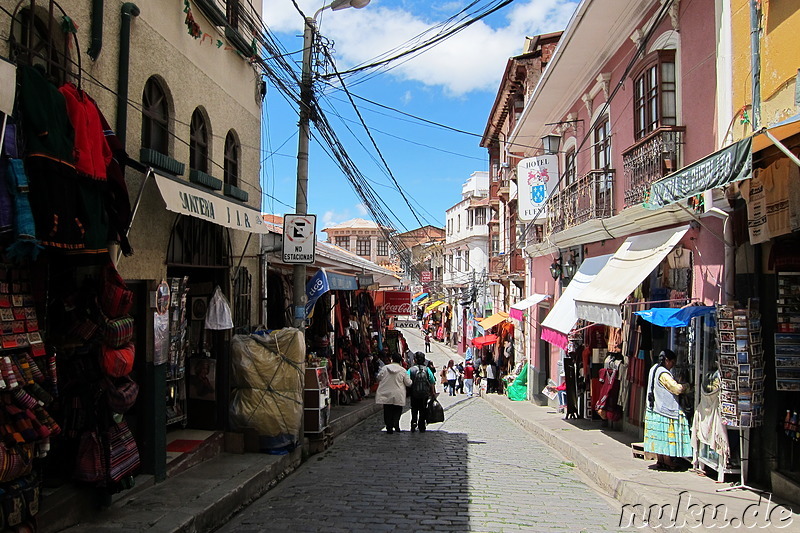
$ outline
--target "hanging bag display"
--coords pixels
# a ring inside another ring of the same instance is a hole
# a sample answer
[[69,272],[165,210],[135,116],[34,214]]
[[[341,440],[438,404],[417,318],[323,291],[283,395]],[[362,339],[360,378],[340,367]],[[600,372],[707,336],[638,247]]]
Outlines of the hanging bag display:
[[106,471],[105,464],[105,456],[100,439],[96,431],[85,431],[81,435],[73,478],[78,481],[93,483],[102,482],[105,478]]
[[116,413],[122,414],[128,411],[134,404],[138,396],[139,388],[138,384],[129,376],[116,379],[112,379],[106,376],[104,387],[105,387],[108,404],[111,409]]
[[211,330],[224,330],[233,328],[233,324],[230,306],[220,287],[218,285],[209,303],[205,318],[205,328]]

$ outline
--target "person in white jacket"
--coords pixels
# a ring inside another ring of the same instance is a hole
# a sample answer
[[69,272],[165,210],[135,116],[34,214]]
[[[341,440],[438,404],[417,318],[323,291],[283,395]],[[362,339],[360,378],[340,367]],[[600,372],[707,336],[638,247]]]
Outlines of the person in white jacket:
[[400,432],[399,420],[406,402],[406,390],[413,382],[401,364],[402,358],[401,354],[391,354],[392,362],[381,369],[377,376],[379,383],[376,393],[375,403],[383,405],[386,433],[391,434],[395,431]]

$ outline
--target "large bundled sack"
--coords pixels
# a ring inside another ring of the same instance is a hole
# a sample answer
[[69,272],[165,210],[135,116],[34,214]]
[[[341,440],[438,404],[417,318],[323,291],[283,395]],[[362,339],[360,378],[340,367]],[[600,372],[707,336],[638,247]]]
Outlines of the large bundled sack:
[[289,451],[298,445],[303,412],[303,384],[305,353],[305,341],[303,333],[295,328],[284,328],[265,335],[235,335],[232,340],[232,385],[234,390],[230,407],[230,421],[233,429],[255,428],[259,436],[260,451],[273,452]]

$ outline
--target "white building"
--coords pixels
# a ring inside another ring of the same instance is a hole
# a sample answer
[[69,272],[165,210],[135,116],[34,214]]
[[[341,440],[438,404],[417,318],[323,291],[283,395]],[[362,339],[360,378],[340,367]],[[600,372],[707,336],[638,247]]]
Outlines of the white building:
[[464,349],[467,339],[463,325],[469,318],[474,309],[482,300],[487,283],[489,236],[488,226],[489,212],[489,173],[485,171],[475,171],[462,187],[462,200],[447,210],[446,217],[445,263],[444,268],[443,284],[448,300],[455,308],[453,331],[457,333],[457,342],[460,352]]

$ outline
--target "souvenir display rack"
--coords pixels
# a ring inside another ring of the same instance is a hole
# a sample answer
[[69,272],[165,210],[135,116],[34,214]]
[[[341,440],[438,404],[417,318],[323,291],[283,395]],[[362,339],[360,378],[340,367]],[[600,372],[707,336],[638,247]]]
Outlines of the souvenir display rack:
[[776,331],[774,335],[775,347],[776,391],[800,391],[800,272],[779,272],[777,276],[778,288]]
[[720,391],[720,406],[723,422],[729,426],[744,428],[760,426],[763,418],[763,397],[764,375],[760,312],[753,306],[743,309],[730,306],[717,306],[717,338],[719,347]]
[[327,368],[326,366],[310,366],[305,369],[304,402],[304,431],[307,433],[321,433],[328,427],[330,415],[330,393]]
[[187,312],[188,276],[169,278],[171,296],[169,311],[169,348],[166,377],[167,426],[179,423],[186,425],[187,417],[185,362],[188,351],[189,332],[187,330]]

